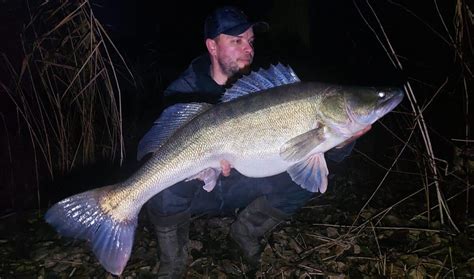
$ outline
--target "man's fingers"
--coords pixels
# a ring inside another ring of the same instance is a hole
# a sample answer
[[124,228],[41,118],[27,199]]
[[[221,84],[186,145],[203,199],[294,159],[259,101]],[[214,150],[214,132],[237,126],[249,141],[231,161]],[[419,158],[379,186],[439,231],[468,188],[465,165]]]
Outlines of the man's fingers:
[[220,164],[222,171],[222,175],[225,176],[229,176],[230,174],[231,166],[229,162],[225,160],[221,160],[220,163]]
[[368,126],[364,128],[364,129],[359,132],[359,136],[363,135],[364,134],[370,130],[372,126],[370,125],[368,125]]
[[370,125],[366,127],[360,131],[359,131],[353,135],[350,139],[350,140],[354,140],[358,138],[366,133],[371,129],[371,125]]
[[357,132],[351,137],[339,145],[335,147],[338,148],[338,149],[343,147],[353,141],[360,137],[366,133],[371,129],[371,125],[368,125],[360,131]]

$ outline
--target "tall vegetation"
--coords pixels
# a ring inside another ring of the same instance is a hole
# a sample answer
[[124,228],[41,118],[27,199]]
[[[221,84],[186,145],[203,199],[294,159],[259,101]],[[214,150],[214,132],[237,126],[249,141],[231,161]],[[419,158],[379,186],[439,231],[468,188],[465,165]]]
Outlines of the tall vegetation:
[[21,47],[24,56],[20,69],[11,63],[5,54],[2,58],[11,78],[9,82],[0,84],[7,97],[15,106],[18,130],[22,133],[21,138],[29,138],[34,154],[32,161],[36,170],[47,170],[50,178],[67,173],[77,166],[93,164],[99,158],[121,163],[124,158],[124,146],[122,124],[121,88],[119,82],[119,77],[132,77],[131,72],[104,28],[95,16],[89,0],[71,1],[62,0],[39,3],[39,1],[25,1],[28,9],[29,21],[21,33]]
[[70,1],[49,1],[29,10],[31,19],[22,34],[22,49],[24,53],[23,62],[19,71],[9,64],[9,69],[14,81],[14,86],[3,86],[11,101],[15,104],[21,124],[26,126],[36,154],[43,159],[51,176],[69,171],[77,165],[93,163],[99,156],[119,161],[123,160],[122,114],[121,93],[119,81],[120,72],[130,74],[125,63],[101,24],[94,15],[91,5],[88,0]]

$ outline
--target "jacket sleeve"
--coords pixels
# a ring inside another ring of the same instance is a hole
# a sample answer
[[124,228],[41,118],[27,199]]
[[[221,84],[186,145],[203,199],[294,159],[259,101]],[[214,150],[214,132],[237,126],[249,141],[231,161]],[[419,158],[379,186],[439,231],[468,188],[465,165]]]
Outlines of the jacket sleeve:
[[186,78],[187,77],[183,76],[175,80],[165,89],[164,94],[165,97],[169,97],[180,93],[189,93],[194,91],[194,88]]
[[205,89],[203,89],[197,85],[193,78],[183,76],[172,82],[164,92],[164,103],[165,107],[167,107],[179,103],[205,102],[206,103],[214,104],[218,102],[220,98],[220,93],[209,92],[205,92]]
[[182,103],[197,102],[196,97],[195,90],[192,85],[184,75],[175,80],[165,89],[164,94],[164,103],[165,107],[178,103]]

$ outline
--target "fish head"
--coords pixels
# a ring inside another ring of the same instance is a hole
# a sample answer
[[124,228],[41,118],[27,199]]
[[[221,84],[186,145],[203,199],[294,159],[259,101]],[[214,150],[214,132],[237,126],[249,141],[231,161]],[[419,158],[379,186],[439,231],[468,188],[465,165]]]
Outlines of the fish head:
[[395,108],[402,100],[404,95],[402,87],[354,87],[344,92],[345,107],[348,115],[352,122],[355,122],[361,125],[368,125],[373,123]]

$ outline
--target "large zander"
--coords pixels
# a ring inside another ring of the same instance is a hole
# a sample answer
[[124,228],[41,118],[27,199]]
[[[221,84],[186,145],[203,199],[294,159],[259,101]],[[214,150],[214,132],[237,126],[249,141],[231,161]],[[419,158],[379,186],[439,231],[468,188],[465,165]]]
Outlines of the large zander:
[[93,251],[106,270],[116,275],[121,274],[130,256],[139,211],[150,198],[166,188],[184,180],[198,178],[204,181],[206,190],[211,191],[220,173],[220,162],[225,159],[239,172],[248,177],[267,177],[287,171],[295,183],[312,192],[325,192],[328,172],[323,153],[340,144],[390,111],[402,101],[403,93],[400,88],[350,87],[314,82],[301,82],[291,69],[279,64],[266,70],[260,70],[242,78],[224,94],[222,103],[214,106],[202,103],[179,104],[166,109],[139,145],[139,158],[152,151],[152,156],[133,176],[121,183],[92,190],[65,199],[52,206],[44,218],[62,235],[85,239],[91,242]]

